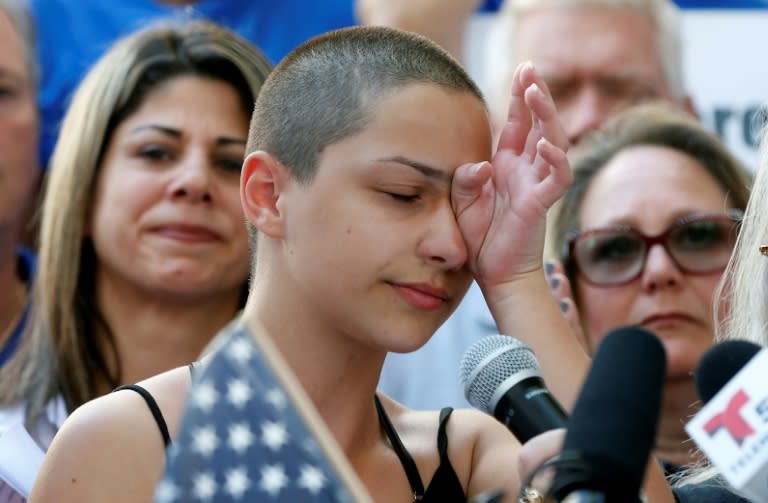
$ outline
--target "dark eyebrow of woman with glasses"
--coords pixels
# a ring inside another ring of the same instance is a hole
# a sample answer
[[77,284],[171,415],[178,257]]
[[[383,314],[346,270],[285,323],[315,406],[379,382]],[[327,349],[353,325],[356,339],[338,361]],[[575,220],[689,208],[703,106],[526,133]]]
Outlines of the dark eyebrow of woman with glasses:
[[[574,332],[591,354],[607,332],[623,325],[639,325],[654,332],[666,347],[668,362],[661,421],[654,453],[670,474],[694,462],[683,425],[695,411],[696,392],[691,374],[699,358],[713,344],[715,316],[712,300],[735,243],[742,213],[746,207],[751,179],[748,171],[729,153],[719,139],[690,116],[663,104],[636,106],[617,115],[570,152],[575,181],[550,217],[549,256],[558,258],[551,262],[549,279],[552,291]],[[611,224],[631,214],[632,226]]]

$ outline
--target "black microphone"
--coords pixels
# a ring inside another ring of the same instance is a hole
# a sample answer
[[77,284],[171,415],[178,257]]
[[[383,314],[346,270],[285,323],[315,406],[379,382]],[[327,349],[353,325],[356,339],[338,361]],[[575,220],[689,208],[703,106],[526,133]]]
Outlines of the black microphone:
[[466,398],[473,406],[490,414],[506,425],[521,443],[548,430],[566,427],[567,414],[546,388],[540,373],[538,363],[531,349],[515,338],[503,335],[491,335],[478,340],[466,350],[460,362],[460,378],[464,388]]
[[768,459],[766,447],[768,443],[768,392],[765,385],[765,377],[768,373],[768,352],[759,345],[743,340],[728,340],[713,346],[702,356],[693,375],[699,396],[705,405],[685,426],[686,432],[719,470],[720,474],[736,492],[752,501],[768,501]]
[[563,451],[554,465],[555,475],[548,496],[559,502],[579,502],[598,501],[606,503],[637,503],[649,456],[654,445],[660,412],[661,400],[666,370],[666,355],[662,344],[654,334],[639,327],[624,327],[609,332],[599,345],[591,367],[569,420]]
[[708,403],[723,387],[729,381],[763,348],[752,342],[744,340],[727,340],[713,346],[702,356],[694,372],[694,379],[698,394],[704,404]]

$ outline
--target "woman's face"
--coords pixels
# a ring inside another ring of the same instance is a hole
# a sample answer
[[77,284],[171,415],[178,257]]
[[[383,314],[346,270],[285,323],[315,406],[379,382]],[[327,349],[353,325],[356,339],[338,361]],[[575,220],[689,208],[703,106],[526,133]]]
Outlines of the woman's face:
[[242,107],[236,90],[225,82],[193,76],[183,76],[169,80],[147,94],[140,107],[116,127],[108,144],[101,164],[88,227],[98,261],[97,280],[100,285],[137,288],[142,291],[179,298],[204,298],[241,289],[249,272],[249,244],[239,199],[239,179],[248,130],[249,117]]
[[[639,278],[621,286],[601,287],[592,285],[577,277],[575,286],[583,325],[592,350],[609,331],[623,325],[640,325],[657,334],[664,344],[668,359],[667,378],[688,378],[703,353],[713,343],[713,296],[722,271],[701,275],[691,275],[679,270],[662,245],[653,245],[648,251],[647,260]],[[708,212],[724,212],[728,207],[727,195],[713,177],[693,158],[669,148],[649,145],[628,148],[614,157],[595,178],[587,190],[579,216],[581,231],[619,224],[630,226],[647,235],[659,235],[678,219],[692,214]]]

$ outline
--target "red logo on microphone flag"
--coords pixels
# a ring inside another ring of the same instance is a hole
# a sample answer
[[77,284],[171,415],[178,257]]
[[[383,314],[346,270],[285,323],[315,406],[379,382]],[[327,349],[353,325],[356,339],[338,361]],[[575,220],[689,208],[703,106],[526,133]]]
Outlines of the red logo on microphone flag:
[[746,438],[753,434],[754,430],[750,424],[741,416],[741,409],[749,402],[749,397],[743,389],[739,389],[729,401],[724,411],[717,414],[704,424],[704,430],[711,437],[722,428],[726,429],[733,440],[740,446]]

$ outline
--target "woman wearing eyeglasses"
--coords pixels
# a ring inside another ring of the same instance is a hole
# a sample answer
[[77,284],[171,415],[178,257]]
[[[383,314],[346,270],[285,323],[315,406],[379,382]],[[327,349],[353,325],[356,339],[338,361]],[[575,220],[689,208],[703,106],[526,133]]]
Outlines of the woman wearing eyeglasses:
[[691,406],[697,399],[692,373],[702,354],[712,345],[714,330],[713,295],[734,247],[740,218],[749,196],[750,175],[719,141],[692,118],[661,104],[642,105],[621,113],[579,146],[572,159],[575,181],[553,214],[550,231],[550,249],[556,252],[559,262],[552,261],[549,282],[565,316],[589,352],[593,352],[603,337],[615,327],[638,324],[658,334],[668,352],[667,378],[656,452],[670,472],[693,461],[683,424],[696,412]]

